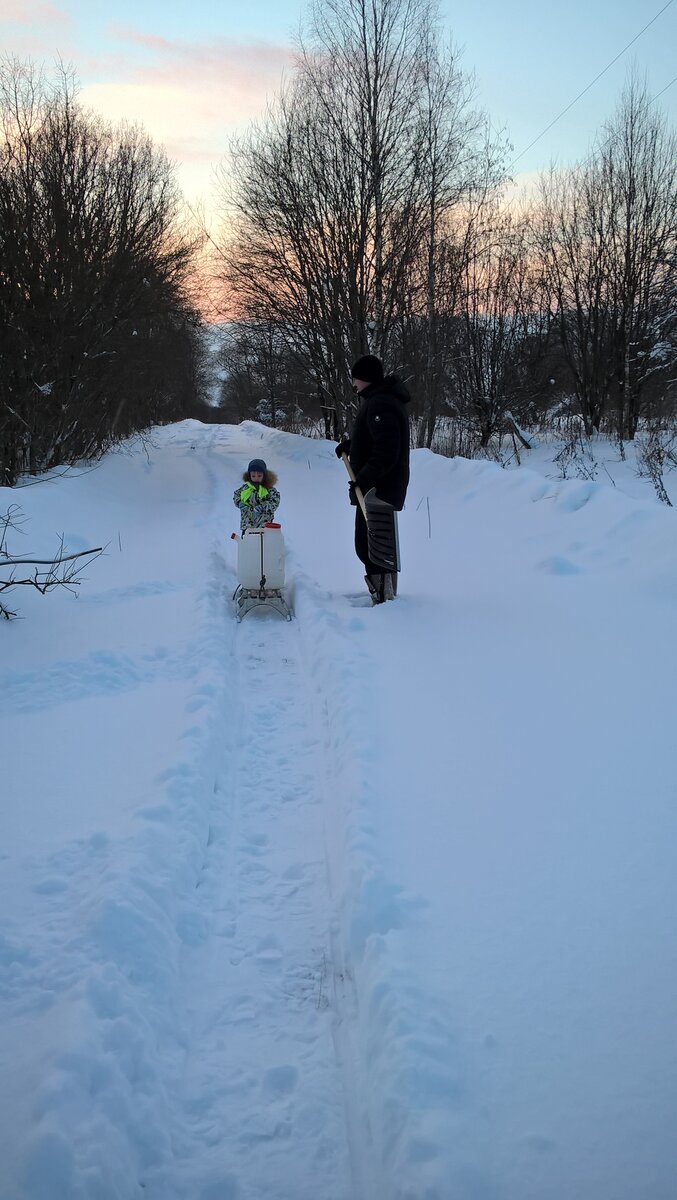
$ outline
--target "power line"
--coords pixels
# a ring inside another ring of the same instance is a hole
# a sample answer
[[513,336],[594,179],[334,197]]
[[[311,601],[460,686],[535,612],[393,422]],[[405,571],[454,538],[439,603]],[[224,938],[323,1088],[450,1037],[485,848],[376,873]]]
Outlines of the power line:
[[[611,147],[617,141],[621,135],[618,131],[611,130],[607,135],[603,142],[599,145],[597,151],[593,150],[580,164],[581,170],[594,162],[597,153],[603,153]],[[649,98],[639,110],[638,115],[639,116],[648,111],[661,95],[669,89],[677,80],[677,75],[654,96]]]
[[[675,0],[669,0],[659,11],[605,67],[595,77],[533,140],[530,144],[513,159],[507,171],[511,171],[516,162],[534,146],[595,84],[622,56],[643,34],[672,4]],[[668,84],[664,91],[672,84]]]
[[664,88],[653,97],[651,103],[655,102],[655,101],[677,81],[677,76],[676,76],[667,84],[666,84]]
[[[609,149],[618,140],[621,135],[618,131],[611,130],[607,135],[603,142],[584,159],[576,164],[576,169],[581,170],[592,164],[598,154],[602,154]],[[677,82],[677,76],[675,76],[654,96],[649,98],[639,110],[638,115],[648,111],[653,104],[672,86]]]

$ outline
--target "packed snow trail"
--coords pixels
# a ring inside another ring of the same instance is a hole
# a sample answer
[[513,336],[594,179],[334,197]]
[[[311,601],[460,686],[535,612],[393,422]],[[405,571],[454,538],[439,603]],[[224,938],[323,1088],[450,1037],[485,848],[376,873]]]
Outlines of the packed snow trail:
[[[230,596],[235,588],[232,487],[251,451],[241,444],[230,457],[223,432],[189,428],[170,440],[163,457],[151,453],[137,489],[112,485],[110,495],[136,504],[145,519],[119,537],[121,555],[138,536],[145,580],[157,559],[166,581],[112,587],[86,597],[81,628],[55,638],[56,661],[5,677],[5,714],[19,720],[27,764],[36,719],[50,712],[54,739],[41,738],[46,760],[42,785],[53,790],[52,833],[41,837],[38,786],[30,794],[29,810],[12,816],[5,911],[17,910],[0,940],[6,1017],[0,1049],[7,1079],[23,1073],[28,1085],[3,1105],[1,1200],[61,1200],[142,1196],[149,1200],[300,1200],[321,1195],[329,1200],[363,1200],[364,1168],[354,1145],[353,1085],[337,1060],[337,1012],[324,826],[323,726],[300,658],[298,627],[260,610],[236,627]],[[98,785],[94,799],[76,785],[73,802],[67,776],[78,755]],[[97,707],[100,734],[79,745],[87,708]],[[10,874],[32,835],[35,852],[23,873]],[[73,828],[74,844],[50,853],[50,840]],[[146,604],[156,596],[172,609],[162,620]],[[102,648],[81,655],[91,630]],[[127,463],[112,456],[110,475]],[[166,486],[171,519],[159,498]],[[153,772],[161,790],[150,800]],[[20,787],[20,772],[13,773],[11,793]],[[118,607],[124,622],[106,619]]]
[[297,652],[297,629],[257,613],[238,630],[235,669],[230,685],[235,711],[232,731],[223,731],[227,751],[217,776],[204,865],[197,884],[202,917],[196,922],[196,945],[184,954],[185,1004],[190,1032],[177,1137],[178,1156],[188,1197],[201,1177],[217,1196],[265,1197],[270,1194],[272,1166],[280,1200],[321,1194],[333,1200],[345,1200],[354,1194],[350,1183],[341,1080],[332,1049],[333,991],[322,810],[316,787],[323,768]]
[[[255,426],[214,428],[185,422],[105,457],[96,470],[25,490],[31,552],[52,549],[55,527],[73,550],[105,541],[109,554],[91,567],[81,597],[21,595],[23,621],[1,627],[0,713],[7,798],[0,811],[0,1200],[248,1200],[331,1195],[337,1200],[674,1200],[677,1152],[672,1126],[677,1100],[677,963],[675,959],[677,815],[673,749],[677,688],[675,512],[587,480],[564,480],[416,451],[401,532],[404,567],[397,603],[368,608],[353,548],[345,475],[330,446]],[[236,626],[230,601],[235,585],[232,492],[249,458],[262,455],[279,474],[293,624],[259,611]]]
[[[345,1109],[353,1081],[342,1079],[335,1052],[333,1027],[340,1018],[336,1012],[324,830],[322,741],[300,655],[298,627],[265,610],[256,610],[239,625],[234,642],[221,754],[215,784],[204,863],[196,886],[198,903],[182,966],[188,1039],[176,1130],[177,1194],[218,1199],[264,1200],[273,1190],[277,1200],[298,1200],[321,1195],[328,1200],[362,1200],[361,1181],[351,1168]],[[224,523],[231,515],[231,473],[215,503],[216,537],[223,554],[229,548]],[[232,622],[233,567],[221,574],[226,622]]]

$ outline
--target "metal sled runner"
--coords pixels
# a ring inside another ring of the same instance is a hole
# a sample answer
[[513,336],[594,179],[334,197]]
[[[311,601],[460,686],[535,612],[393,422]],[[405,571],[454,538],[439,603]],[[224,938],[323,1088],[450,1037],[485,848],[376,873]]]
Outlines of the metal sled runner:
[[284,545],[280,524],[270,523],[262,528],[247,530],[238,540],[238,586],[233,596],[238,623],[249,612],[256,608],[263,606],[273,609],[288,620],[292,620],[292,613],[282,591],[284,583]]

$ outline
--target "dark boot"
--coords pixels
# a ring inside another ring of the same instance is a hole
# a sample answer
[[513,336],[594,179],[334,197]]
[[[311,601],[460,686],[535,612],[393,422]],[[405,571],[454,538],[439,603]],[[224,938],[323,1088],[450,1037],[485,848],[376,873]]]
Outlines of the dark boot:
[[374,574],[372,575],[365,575],[365,581],[370,592],[373,604],[383,603],[385,598],[384,593],[384,582],[385,576],[381,574]]

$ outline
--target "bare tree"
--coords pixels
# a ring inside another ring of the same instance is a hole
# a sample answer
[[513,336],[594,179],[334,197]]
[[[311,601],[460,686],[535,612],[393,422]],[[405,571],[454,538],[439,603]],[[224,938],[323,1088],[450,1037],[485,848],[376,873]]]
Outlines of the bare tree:
[[234,316],[250,324],[272,322],[302,358],[309,372],[334,398],[343,396],[345,385],[344,344],[350,333],[351,308],[347,304],[343,261],[360,235],[349,215],[356,211],[351,199],[351,179],[342,178],[339,149],[323,137],[313,99],[298,84],[284,92],[263,126],[254,128],[233,149],[231,174],[224,181],[226,202],[235,215],[229,223],[227,239],[221,249],[222,275]]
[[176,418],[194,384],[192,374],[199,317],[188,301],[185,285],[194,248],[178,227],[179,196],[169,163],[140,129],[113,129],[79,106],[73,76],[63,68],[52,81],[30,64],[7,59],[0,64],[0,320],[5,331],[3,372],[0,378],[0,463],[4,482],[12,482],[21,471],[34,471],[99,454],[116,439],[153,422]]
[[[59,542],[58,550],[51,558],[43,559],[13,555],[8,548],[7,539],[9,531],[17,529],[23,522],[23,517],[18,505],[11,505],[5,514],[0,515],[0,596],[18,587],[30,587],[44,595],[60,586],[73,591],[82,583],[82,572],[85,566],[103,553],[103,547],[67,554],[63,536]],[[17,616],[16,612],[9,609],[0,600],[0,617],[9,620]]]
[[541,216],[537,242],[558,322],[559,335],[567,363],[570,369],[587,436],[599,429],[606,407],[613,374],[613,346],[614,312],[608,288],[608,247],[610,232],[609,200],[607,183],[597,161],[559,173],[553,169],[541,178]]
[[539,274],[534,268],[529,227],[526,219],[485,203],[473,228],[473,239],[463,270],[461,313],[456,325],[457,339],[453,370],[461,410],[469,414],[477,425],[480,446],[486,447],[508,408],[519,410],[519,400],[523,385],[521,369],[530,355],[533,342],[540,337],[544,315]]
[[223,332],[218,358],[223,375],[220,404],[225,419],[240,421],[255,416],[261,421],[276,428],[294,429],[303,424],[304,413],[319,418],[317,399],[313,394],[312,384],[295,355],[290,352],[286,339],[271,321],[257,322],[230,323]]
[[420,166],[424,179],[425,212],[422,250],[425,300],[424,320],[419,321],[419,341],[425,348],[425,367],[416,381],[424,399],[424,414],[418,425],[418,444],[431,446],[450,365],[451,339],[443,337],[458,309],[464,265],[467,261],[474,219],[495,192],[502,176],[504,148],[500,139],[492,136],[485,114],[473,108],[474,80],[461,69],[458,54],[451,44],[443,49],[428,25],[419,65],[420,85],[418,90]]
[[609,201],[608,277],[615,315],[615,363],[617,426],[619,437],[634,438],[642,411],[643,396],[648,382],[677,365],[674,312],[675,277],[677,273],[677,136],[667,129],[665,117],[652,103],[647,89],[632,72],[613,117],[605,127],[599,153]]
[[[449,256],[439,243],[442,218],[476,173],[478,130],[484,130],[484,120],[470,109],[472,86],[460,70],[455,54],[439,51],[436,8],[422,0],[329,0],[312,8],[309,30],[301,45],[295,73],[264,120],[234,145],[229,168],[222,171],[222,203],[231,234],[220,245],[224,288],[234,315],[240,320],[273,321],[300,359],[342,424],[345,420],[349,361],[368,350],[379,353],[396,366],[401,345],[402,307],[405,300],[423,314],[437,303],[438,263]],[[427,375],[434,379],[435,341]]]
[[647,476],[651,479],[657,496],[660,501],[668,506],[672,507],[672,502],[667,491],[664,480],[664,472],[667,467],[677,467],[677,448],[674,432],[663,430],[656,426],[652,426],[646,437],[641,440],[637,451],[638,473],[642,476]]
[[[303,84],[313,92],[329,118],[328,134],[344,138],[350,158],[341,165],[356,172],[360,210],[360,257],[354,265],[361,279],[364,299],[361,330],[350,351],[386,354],[398,280],[410,263],[412,250],[421,234],[417,218],[424,200],[421,172],[420,105],[421,66],[436,32],[437,12],[428,0],[324,0],[312,4],[309,43],[302,44],[301,73]],[[330,68],[331,92],[326,91],[325,64]],[[343,104],[336,110],[336,95],[343,97]],[[337,114],[341,115],[341,130],[337,126]]]
[[561,341],[572,374],[587,435],[600,428],[603,419],[614,405],[618,437],[634,438],[642,410],[642,398],[648,384],[676,364],[674,305],[677,258],[677,141],[637,78],[632,74],[614,115],[601,132],[591,157],[582,165],[560,173],[553,170],[540,181],[542,202],[539,245],[558,318]]

